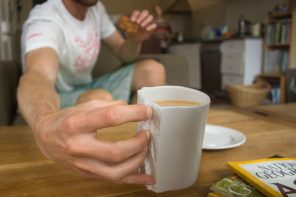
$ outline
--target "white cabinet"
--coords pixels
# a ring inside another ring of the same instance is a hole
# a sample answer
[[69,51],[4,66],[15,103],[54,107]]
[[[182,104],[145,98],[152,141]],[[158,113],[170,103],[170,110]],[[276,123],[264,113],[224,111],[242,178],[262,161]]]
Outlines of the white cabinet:
[[225,85],[236,84],[251,84],[255,79],[256,75],[261,74],[262,62],[262,57],[263,43],[261,39],[253,39],[249,39],[231,40],[225,41],[221,44],[222,60],[221,64],[222,82],[222,89],[224,89]]
[[200,74],[201,70],[200,65],[200,43],[183,43],[181,44],[177,44],[171,45],[169,51],[170,53],[180,55],[185,57],[189,65],[189,86],[193,88],[200,89],[201,87],[201,78]]

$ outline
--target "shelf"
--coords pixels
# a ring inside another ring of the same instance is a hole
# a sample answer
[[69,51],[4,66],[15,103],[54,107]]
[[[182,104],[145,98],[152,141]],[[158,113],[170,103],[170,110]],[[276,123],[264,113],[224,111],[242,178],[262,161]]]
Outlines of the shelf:
[[272,20],[275,19],[285,19],[292,18],[292,13],[290,12],[286,13],[280,13],[269,15],[268,18]]
[[193,14],[189,11],[187,11],[183,10],[185,11],[181,10],[169,10],[171,11],[166,11],[165,14],[180,15],[190,15]]
[[280,94],[280,98],[276,101],[280,100],[280,103],[285,103],[286,99],[286,86],[285,71],[291,68],[296,67],[296,32],[296,0],[291,0],[290,2],[291,4],[287,10],[287,12],[276,12],[272,13],[266,17],[266,28],[265,33],[266,37],[265,39],[266,41],[264,46],[265,54],[263,69],[266,72],[257,76],[257,79],[265,81],[275,86],[274,90],[277,90],[279,87]]
[[290,48],[290,44],[270,44],[266,46],[269,48],[272,49],[289,49]]
[[258,77],[269,78],[276,78],[280,79],[282,75],[281,73],[263,73],[259,75],[258,76]]
[[256,79],[257,82],[264,81],[270,84],[277,83],[279,86],[280,92],[279,103],[285,103],[286,101],[286,88],[285,79],[285,75],[280,73],[263,73],[259,75],[258,75]]

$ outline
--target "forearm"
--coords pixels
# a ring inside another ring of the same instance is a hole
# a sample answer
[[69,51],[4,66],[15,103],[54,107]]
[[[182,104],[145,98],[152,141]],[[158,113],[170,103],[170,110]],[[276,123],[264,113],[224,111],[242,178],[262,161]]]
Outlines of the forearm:
[[119,52],[120,56],[120,59],[124,62],[129,62],[133,61],[137,58],[139,53],[140,53],[141,47],[141,42],[136,42],[132,40],[128,39],[127,39],[121,47]]
[[48,80],[44,80],[44,77],[35,71],[31,71],[26,73],[21,77],[19,85],[17,94],[19,106],[22,115],[25,119],[32,129],[34,129],[39,117],[41,117],[47,113],[55,111],[59,109],[60,104],[59,97],[56,91],[52,82]]

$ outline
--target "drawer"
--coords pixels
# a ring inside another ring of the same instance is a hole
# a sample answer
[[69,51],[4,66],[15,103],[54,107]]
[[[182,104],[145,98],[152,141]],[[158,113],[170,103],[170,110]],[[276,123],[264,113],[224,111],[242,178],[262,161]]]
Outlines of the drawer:
[[242,75],[238,75],[224,74],[226,75],[222,75],[222,89],[225,89],[225,85],[232,85],[239,84],[243,84],[243,77]]
[[221,46],[221,51],[244,51],[245,47],[245,41],[241,40],[235,40],[231,41],[224,41]]
[[239,52],[228,53],[224,52],[222,56],[221,68],[221,72],[223,73],[236,74],[243,74],[244,70],[244,64],[245,66],[244,58],[244,54]]

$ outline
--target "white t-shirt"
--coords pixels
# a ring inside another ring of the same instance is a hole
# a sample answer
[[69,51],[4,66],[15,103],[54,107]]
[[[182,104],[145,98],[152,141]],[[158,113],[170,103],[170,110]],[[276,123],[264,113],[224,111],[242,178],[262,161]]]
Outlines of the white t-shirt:
[[106,13],[104,6],[99,2],[95,6],[88,8],[85,19],[81,21],[72,16],[68,11],[61,0],[48,0],[48,1],[40,5],[34,7],[23,27],[22,42],[22,57],[24,68],[24,56],[30,51],[40,48],[49,47],[56,51],[59,57],[59,61],[60,65],[57,79],[56,86],[59,91],[69,91],[73,90],[74,86],[84,84],[92,81],[91,73],[100,51],[101,39],[108,37],[116,30],[113,24]]

